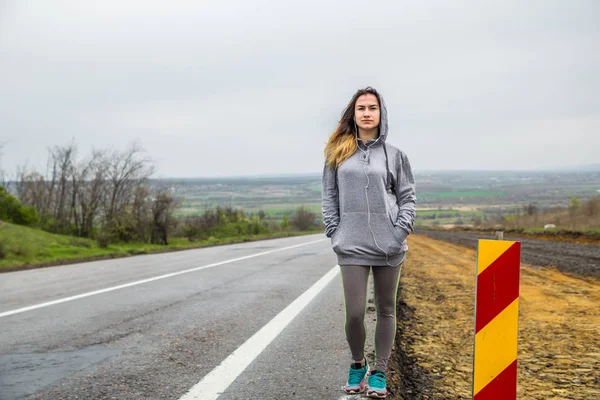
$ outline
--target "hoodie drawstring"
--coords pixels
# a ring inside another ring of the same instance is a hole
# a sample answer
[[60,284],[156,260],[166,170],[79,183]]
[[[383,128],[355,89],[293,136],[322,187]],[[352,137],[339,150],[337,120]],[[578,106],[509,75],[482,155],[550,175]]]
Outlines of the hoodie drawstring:
[[393,176],[390,171],[388,163],[388,156],[385,143],[384,141],[383,146],[386,162],[385,161],[386,168],[386,187],[388,190],[395,191],[393,179]]
[[[387,150],[385,142],[382,142],[383,149],[385,154],[386,177],[386,190],[390,190],[393,192],[395,191],[395,187],[392,174],[389,168]],[[358,132],[359,131],[355,130],[355,137],[357,146],[363,153],[367,154],[360,146],[358,142]],[[372,146],[376,142],[371,145],[367,147],[367,151]],[[378,137],[377,141],[381,138]],[[356,129],[356,123],[355,126]]]

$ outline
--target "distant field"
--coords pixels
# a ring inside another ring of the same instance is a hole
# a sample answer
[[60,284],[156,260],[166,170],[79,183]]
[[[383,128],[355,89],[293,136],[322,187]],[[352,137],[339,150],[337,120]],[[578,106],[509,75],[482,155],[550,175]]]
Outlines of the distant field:
[[[533,204],[540,210],[559,207],[568,208],[573,196],[585,199],[600,193],[600,172],[537,171],[433,171],[414,175],[417,185],[417,207],[425,209],[417,212],[417,224],[432,225],[462,224],[469,225],[481,219],[483,223],[495,221],[499,215],[509,216],[522,211],[524,207]],[[321,174],[305,176],[266,178],[240,178],[173,180],[160,183],[168,186],[181,202],[181,206],[175,214],[181,217],[202,214],[204,209],[220,206],[230,206],[250,213],[265,212],[270,220],[280,220],[284,214],[291,215],[301,204],[321,217]]]
[[450,209],[446,210],[447,209],[436,209],[432,210],[417,210],[417,216],[429,216],[443,214],[452,214],[458,216],[473,216],[477,215],[481,216],[485,214],[481,211],[466,211]]
[[291,214],[297,210],[300,206],[304,206],[308,210],[314,212],[319,216],[321,212],[321,206],[319,203],[318,205],[296,204],[291,207],[286,205],[277,207],[269,207],[262,210],[268,215],[274,217],[282,216],[286,214]]
[[488,191],[443,191],[439,192],[431,192],[417,193],[419,198],[452,198],[475,197],[494,197],[506,195],[506,192]]
[[482,218],[485,214],[483,211],[467,211],[451,209],[434,209],[432,210],[417,210],[417,216],[415,224],[418,226],[427,226],[464,224],[471,225],[476,217]]
[[[275,220],[281,220],[284,215],[292,215],[299,207],[303,206],[308,210],[317,214],[317,218],[320,218],[321,214],[321,204],[296,203],[290,204],[274,204],[260,205],[256,204],[250,205],[245,205],[232,203],[232,207],[238,209],[243,209],[243,211],[249,214],[255,214],[262,210],[267,215],[268,219]],[[189,207],[179,208],[176,213],[176,216],[181,217],[187,217],[201,215],[204,213],[204,207],[187,206]],[[229,205],[227,204],[223,204],[222,206]]]
[[180,202],[181,206],[176,212],[176,216],[183,217],[203,214],[205,209],[213,209],[219,206],[240,209],[249,214],[258,212],[262,210],[271,220],[280,220],[285,214],[290,215],[303,205],[310,210],[315,212],[320,209],[321,195],[321,177],[317,175],[305,176],[266,178],[234,178],[212,179],[199,179],[161,182],[162,185],[169,185]]
[[[470,223],[473,217],[483,217],[485,213],[481,211],[466,211],[451,209],[436,209],[432,210],[417,210],[417,223],[431,225],[435,220],[440,224],[451,224],[461,220],[465,223]],[[255,207],[243,207],[234,205],[234,207],[242,208],[247,213],[256,213],[261,210],[267,215],[268,219],[279,220],[285,215],[292,215],[300,206],[304,206],[308,210],[314,212],[317,216],[317,218],[321,218],[321,203],[315,204],[289,204],[269,205],[265,207],[253,206]],[[190,207],[179,209],[177,215],[185,217],[185,216],[202,215],[204,209]]]

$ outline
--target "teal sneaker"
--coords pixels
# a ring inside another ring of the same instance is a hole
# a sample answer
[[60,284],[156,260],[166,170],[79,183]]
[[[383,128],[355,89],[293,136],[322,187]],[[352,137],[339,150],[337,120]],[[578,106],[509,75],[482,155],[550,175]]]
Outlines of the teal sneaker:
[[373,370],[368,378],[368,382],[367,397],[381,399],[386,398],[388,393],[387,388],[386,378],[385,374],[381,371],[377,370]]
[[355,394],[362,393],[365,389],[365,381],[369,371],[368,361],[365,358],[365,364],[362,368],[359,363],[352,363],[349,370],[348,380],[344,389],[348,394]]

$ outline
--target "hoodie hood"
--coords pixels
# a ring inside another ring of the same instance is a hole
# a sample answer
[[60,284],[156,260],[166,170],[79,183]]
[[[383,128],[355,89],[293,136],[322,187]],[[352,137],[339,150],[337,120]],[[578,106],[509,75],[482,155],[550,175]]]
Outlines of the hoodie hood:
[[380,107],[380,113],[379,138],[381,142],[385,143],[387,138],[389,129],[388,123],[388,119],[387,108],[383,96],[379,93]]
[[379,129],[379,135],[377,139],[372,139],[364,143],[358,138],[358,130],[355,131],[356,138],[359,146],[363,144],[362,148],[365,148],[365,146],[377,145],[381,143],[385,143],[388,135],[389,130],[387,108],[383,96],[379,93],[380,111],[380,122],[378,127]]
[[387,189],[394,190],[393,177],[389,169],[388,162],[388,157],[386,145],[386,141],[389,129],[388,121],[387,108],[383,96],[379,94],[380,109],[379,136],[375,139],[371,139],[364,143],[358,136],[358,127],[355,134],[357,145],[361,150],[368,152],[371,147],[382,146],[384,151],[385,156],[386,176],[385,180]]

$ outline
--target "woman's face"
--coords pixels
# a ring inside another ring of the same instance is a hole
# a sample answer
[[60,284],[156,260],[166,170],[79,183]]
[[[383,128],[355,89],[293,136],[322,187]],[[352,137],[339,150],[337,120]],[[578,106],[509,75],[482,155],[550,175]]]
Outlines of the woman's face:
[[371,130],[377,128],[380,122],[380,109],[377,97],[372,94],[364,94],[358,98],[355,105],[354,116],[356,124],[364,130]]

